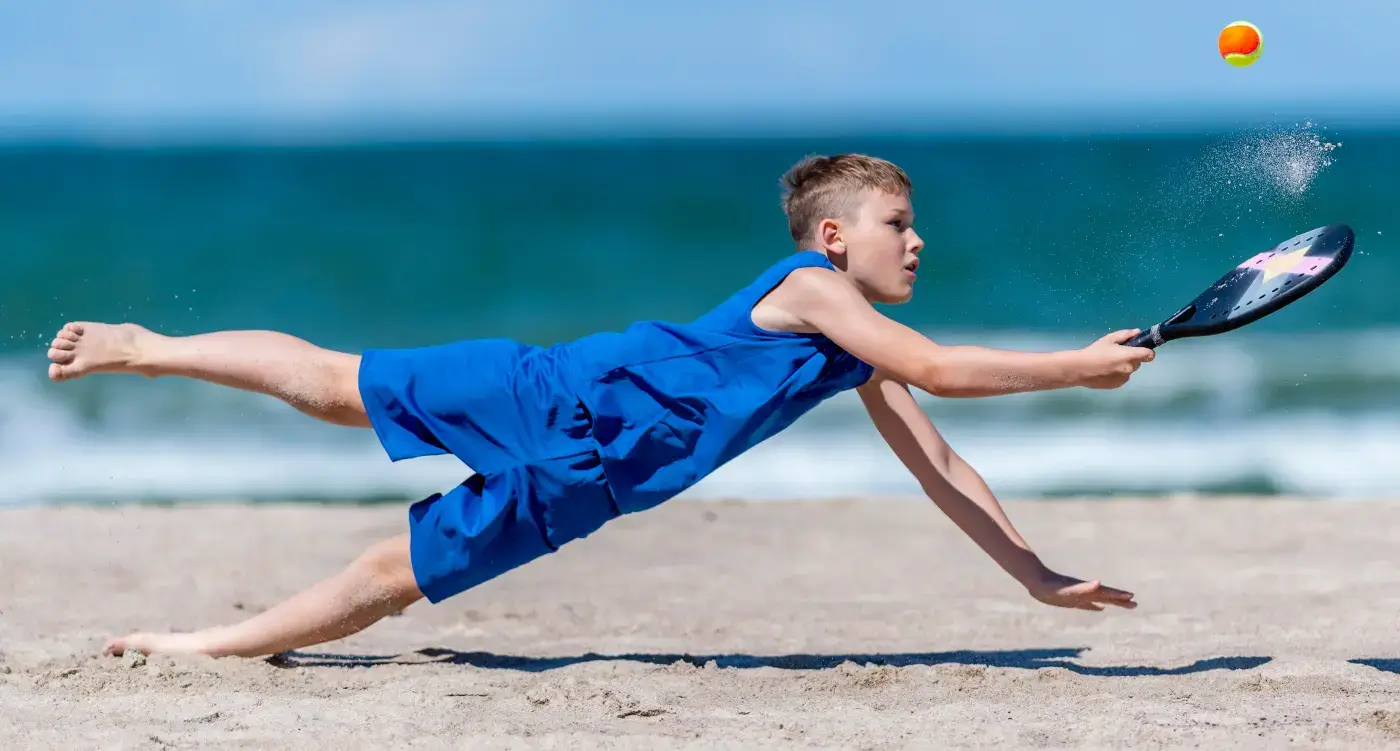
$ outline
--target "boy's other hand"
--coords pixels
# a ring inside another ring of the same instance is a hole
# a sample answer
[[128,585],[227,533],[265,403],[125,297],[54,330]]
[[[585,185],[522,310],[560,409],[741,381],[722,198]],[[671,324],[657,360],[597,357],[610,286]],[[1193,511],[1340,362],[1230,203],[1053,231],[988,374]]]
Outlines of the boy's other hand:
[[1041,577],[1027,586],[1028,591],[1036,599],[1051,606],[1096,611],[1101,611],[1109,605],[1130,609],[1137,608],[1133,593],[1104,586],[1098,581],[1087,581],[1046,571]]
[[1082,375],[1078,385],[1098,389],[1114,389],[1125,385],[1142,364],[1155,358],[1154,350],[1144,347],[1129,347],[1122,344],[1138,334],[1141,330],[1131,329],[1112,332],[1079,351],[1081,358]]

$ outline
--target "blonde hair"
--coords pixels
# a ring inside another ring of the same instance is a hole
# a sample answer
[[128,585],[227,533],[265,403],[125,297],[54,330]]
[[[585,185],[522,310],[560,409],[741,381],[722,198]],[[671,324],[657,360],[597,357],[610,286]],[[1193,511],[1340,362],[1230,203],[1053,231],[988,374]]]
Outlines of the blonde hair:
[[814,244],[814,231],[817,224],[824,218],[846,217],[854,210],[862,192],[868,190],[878,190],[894,195],[912,195],[912,183],[904,171],[889,161],[861,154],[847,154],[809,156],[790,168],[782,177],[784,192],[782,206],[788,219],[790,235],[797,244],[807,246]]

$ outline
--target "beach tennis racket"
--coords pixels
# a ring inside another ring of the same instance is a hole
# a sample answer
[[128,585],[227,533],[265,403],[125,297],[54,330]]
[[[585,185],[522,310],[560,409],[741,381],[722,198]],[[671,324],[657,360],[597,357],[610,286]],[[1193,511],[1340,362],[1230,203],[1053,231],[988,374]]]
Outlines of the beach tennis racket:
[[1350,258],[1354,243],[1354,232],[1342,223],[1317,228],[1289,239],[1244,261],[1171,316],[1126,342],[1127,346],[1155,348],[1169,340],[1218,334],[1241,327],[1279,310],[1314,290],[1338,272]]

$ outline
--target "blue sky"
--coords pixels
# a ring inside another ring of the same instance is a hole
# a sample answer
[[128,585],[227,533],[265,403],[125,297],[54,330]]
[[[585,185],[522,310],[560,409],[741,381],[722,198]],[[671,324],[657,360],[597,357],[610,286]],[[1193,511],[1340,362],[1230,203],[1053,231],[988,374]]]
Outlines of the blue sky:
[[[44,0],[0,5],[0,47],[7,57],[0,78],[0,127],[13,135],[52,132],[268,132],[486,128],[507,132],[672,128],[821,130],[851,124],[914,130],[970,122],[989,127],[1014,128],[1111,117],[1128,123],[1266,116],[1400,119],[1400,1],[1342,0],[1332,3],[1285,0],[1176,0],[1156,3],[1097,0],[971,0],[960,3],[802,0],[540,0],[359,2],[355,0],[122,2]],[[1266,35],[1264,57],[1252,68],[1237,70],[1220,61],[1214,46],[1219,28],[1237,18],[1256,22]]]

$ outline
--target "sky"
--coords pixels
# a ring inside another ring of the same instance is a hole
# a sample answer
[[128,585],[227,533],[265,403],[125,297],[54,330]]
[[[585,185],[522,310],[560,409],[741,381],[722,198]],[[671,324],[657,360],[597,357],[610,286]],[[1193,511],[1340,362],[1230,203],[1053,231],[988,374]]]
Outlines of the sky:
[[[508,133],[687,129],[820,131],[849,126],[895,129],[1054,127],[1058,123],[1160,123],[1270,116],[1400,120],[1400,3],[1395,0],[1177,0],[1154,3],[1099,0],[835,1],[825,0],[399,0],[395,2],[336,0],[69,1],[0,2],[0,138],[63,133],[118,134],[485,132]],[[1241,70],[1222,62],[1214,46],[1221,26],[1243,18],[1262,28],[1266,47],[1258,64]]]

